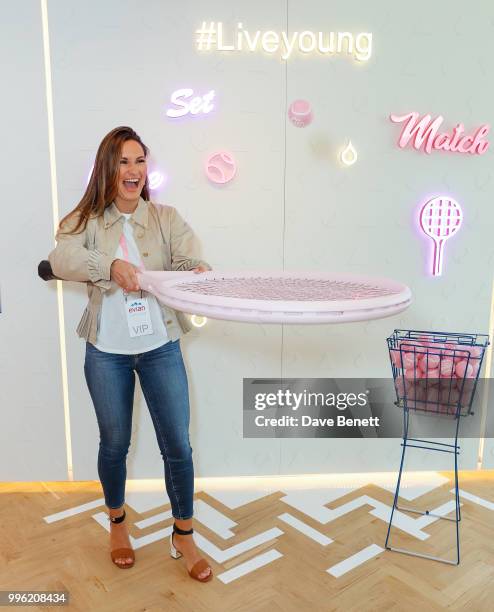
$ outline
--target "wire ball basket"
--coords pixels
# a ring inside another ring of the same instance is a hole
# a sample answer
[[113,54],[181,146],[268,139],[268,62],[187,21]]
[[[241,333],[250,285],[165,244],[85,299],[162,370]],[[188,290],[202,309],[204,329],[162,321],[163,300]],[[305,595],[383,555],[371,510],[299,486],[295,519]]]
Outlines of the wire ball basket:
[[404,409],[457,417],[471,415],[472,405],[486,348],[489,344],[489,336],[480,334],[465,334],[445,332],[435,332],[415,330],[395,330],[387,340],[397,400],[396,405]]

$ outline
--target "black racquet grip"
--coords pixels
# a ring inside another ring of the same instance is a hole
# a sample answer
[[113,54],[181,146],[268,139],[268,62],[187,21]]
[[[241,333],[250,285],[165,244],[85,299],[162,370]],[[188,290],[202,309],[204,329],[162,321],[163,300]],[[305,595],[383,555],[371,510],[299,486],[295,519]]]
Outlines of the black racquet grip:
[[50,262],[47,260],[42,260],[38,266],[38,274],[42,279],[46,281],[55,279],[59,280],[54,274]]

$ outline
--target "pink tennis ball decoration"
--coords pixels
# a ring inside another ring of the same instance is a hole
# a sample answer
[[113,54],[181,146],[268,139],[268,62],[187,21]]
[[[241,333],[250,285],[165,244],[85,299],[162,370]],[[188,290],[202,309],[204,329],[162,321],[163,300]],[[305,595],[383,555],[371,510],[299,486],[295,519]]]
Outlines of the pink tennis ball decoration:
[[293,125],[297,127],[305,127],[311,123],[313,119],[313,115],[310,103],[305,100],[299,99],[292,102],[288,110],[288,116]]
[[456,364],[455,371],[456,374],[460,379],[465,377],[468,378],[472,378],[474,371],[472,365],[465,360],[463,360]]
[[237,168],[233,156],[227,152],[223,151],[214,153],[207,159],[206,166],[206,175],[211,182],[218,184],[224,184],[232,180],[236,173]]

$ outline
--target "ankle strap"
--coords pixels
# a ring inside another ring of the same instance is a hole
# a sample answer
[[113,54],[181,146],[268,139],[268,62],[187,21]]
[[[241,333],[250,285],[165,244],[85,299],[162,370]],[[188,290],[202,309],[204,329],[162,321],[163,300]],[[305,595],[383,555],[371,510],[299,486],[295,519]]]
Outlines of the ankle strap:
[[189,535],[193,533],[193,528],[192,528],[188,530],[184,530],[180,528],[174,523],[173,526],[173,532],[178,534],[181,535]]
[[115,523],[119,523],[123,521],[125,519],[126,515],[125,509],[124,508],[123,514],[119,517],[109,517],[111,522]]

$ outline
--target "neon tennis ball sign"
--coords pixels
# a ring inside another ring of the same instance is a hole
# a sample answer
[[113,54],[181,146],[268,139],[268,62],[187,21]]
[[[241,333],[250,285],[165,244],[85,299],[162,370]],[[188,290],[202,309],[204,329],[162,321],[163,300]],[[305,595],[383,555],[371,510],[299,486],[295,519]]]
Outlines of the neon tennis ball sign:
[[215,96],[215,91],[212,90],[201,96],[196,96],[192,98],[193,94],[193,89],[187,88],[175,90],[171,97],[171,102],[176,107],[165,110],[168,117],[175,118],[184,116],[188,114],[194,115],[203,114],[208,114],[214,107],[212,101]]
[[465,134],[464,124],[459,123],[449,132],[440,131],[443,121],[443,117],[439,115],[434,119],[428,114],[420,118],[419,113],[413,112],[403,115],[390,115],[391,122],[404,124],[398,142],[399,148],[405,148],[409,143],[417,150],[421,149],[428,154],[435,150],[482,155],[488,150],[489,143],[486,137],[491,127],[487,124],[483,124],[471,135]]

